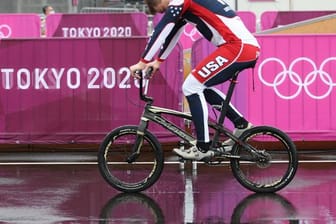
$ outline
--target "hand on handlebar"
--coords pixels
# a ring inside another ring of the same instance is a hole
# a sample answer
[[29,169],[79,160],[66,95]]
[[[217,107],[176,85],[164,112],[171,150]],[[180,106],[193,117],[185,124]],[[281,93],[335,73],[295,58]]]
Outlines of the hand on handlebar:
[[159,70],[161,62],[157,60],[155,60],[151,62],[147,64],[146,63],[145,75],[146,73],[145,78],[148,79],[152,78],[152,77],[157,70]]
[[137,79],[140,79],[140,75],[142,75],[142,71],[146,72],[144,78],[148,79],[152,78],[153,74],[159,69],[161,62],[157,60],[153,60],[155,61],[146,64],[140,60],[137,64],[130,66],[130,69],[133,77]]
[[130,67],[129,69],[131,70],[131,74],[134,78],[138,79],[142,78],[140,76],[142,75],[142,71],[145,69],[146,65],[144,62],[139,61],[138,63],[131,66]]

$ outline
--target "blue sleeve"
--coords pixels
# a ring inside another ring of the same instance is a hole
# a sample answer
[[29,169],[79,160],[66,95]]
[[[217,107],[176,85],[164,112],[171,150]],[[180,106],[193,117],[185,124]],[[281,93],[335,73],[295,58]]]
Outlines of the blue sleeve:
[[142,59],[145,61],[151,61],[159,51],[161,56],[166,50],[170,52],[168,48],[173,47],[170,43],[174,42],[176,44],[176,36],[179,36],[181,30],[186,23],[182,17],[183,4],[178,6],[174,5],[169,5],[164,15],[160,21],[156,26],[148,42],[144,52],[142,55]]

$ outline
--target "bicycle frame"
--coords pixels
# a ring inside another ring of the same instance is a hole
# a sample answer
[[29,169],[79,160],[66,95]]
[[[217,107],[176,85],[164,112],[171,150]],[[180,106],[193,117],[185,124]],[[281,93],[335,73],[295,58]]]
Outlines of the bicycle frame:
[[[128,157],[127,162],[134,162],[139,155],[141,147],[143,143],[143,137],[148,126],[148,122],[152,121],[160,125],[167,130],[168,130],[188,143],[192,145],[196,145],[197,141],[193,136],[186,131],[172,123],[172,122],[162,116],[162,114],[167,114],[186,119],[191,121],[192,117],[190,114],[174,110],[161,107],[153,106],[153,98],[149,97],[143,93],[143,77],[141,72],[140,77],[139,93],[142,101],[146,102],[139,126],[138,125],[137,137],[135,143],[133,147],[133,153]],[[234,135],[231,131],[224,127],[223,123],[227,113],[229,104],[232,97],[235,86],[237,83],[237,79],[239,72],[238,70],[233,76],[231,80],[229,88],[225,99],[220,109],[220,115],[216,122],[209,121],[209,127],[215,130],[210,149],[215,149],[222,146],[219,143],[219,138],[221,134],[223,134],[233,140],[237,144],[254,155],[258,157],[262,156],[258,151],[250,145],[242,141]],[[239,156],[228,154],[224,154],[218,157],[238,159],[250,160],[250,158],[243,158]]]
[[[153,106],[153,98],[149,97],[143,93],[143,78],[140,74],[140,79],[139,92],[141,100],[146,102],[139,126],[138,131],[138,135],[143,136],[146,129],[147,129],[149,121],[152,121],[160,125],[185,141],[193,145],[196,145],[196,139],[190,134],[186,131],[181,128],[162,116],[162,114],[165,114],[186,119],[190,121],[192,120],[191,114],[161,107]],[[234,75],[231,81],[228,92],[226,98],[224,102],[221,106],[220,115],[216,123],[209,120],[209,127],[215,131],[211,147],[218,147],[216,144],[218,141],[220,134],[223,134],[230,138],[234,141],[239,143],[240,145],[243,144],[238,138],[231,133],[231,131],[223,126],[224,121],[227,111],[228,106],[230,102],[237,79],[239,72],[234,74]],[[134,152],[139,152],[141,144],[140,140],[135,141],[140,144],[135,144]]]

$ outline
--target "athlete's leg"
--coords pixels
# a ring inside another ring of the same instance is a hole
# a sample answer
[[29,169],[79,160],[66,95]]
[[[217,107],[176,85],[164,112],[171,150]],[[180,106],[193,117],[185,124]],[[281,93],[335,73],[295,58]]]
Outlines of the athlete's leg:
[[[197,145],[200,149],[205,151],[209,150],[210,142],[208,126],[208,109],[206,101],[204,94],[204,90],[208,87],[204,84],[218,74],[228,66],[232,64],[235,58],[235,54],[238,54],[240,49],[241,45],[238,45],[233,47],[237,48],[236,49],[236,53],[231,52],[227,49],[223,48],[218,48],[210,55],[203,60],[187,77],[184,82],[182,87],[183,93],[187,99],[195,128],[196,129]],[[220,76],[226,76],[221,82],[227,80],[232,77],[232,73],[221,73]],[[180,150],[173,150],[184,157],[187,157],[184,153],[180,153]],[[189,150],[191,154],[190,158],[192,158],[193,150]],[[223,58],[225,57],[221,55],[228,55],[228,58]],[[212,83],[208,84],[211,85]]]
[[[203,92],[206,87],[196,79],[193,75],[189,75],[184,82],[182,89],[185,96],[188,102],[190,111],[192,115],[194,125],[196,130],[197,142],[200,147],[203,143],[207,143],[211,140],[209,138],[208,121],[208,112],[207,103]],[[205,148],[204,146],[201,148]]]
[[213,155],[208,153],[208,147],[210,144],[208,125],[208,110],[204,93],[205,89],[212,86],[226,81],[231,78],[234,73],[241,70],[240,63],[235,63],[239,59],[244,46],[240,43],[232,43],[218,48],[198,65],[195,68],[187,77],[183,84],[182,88],[183,92],[187,99],[195,128],[196,128],[197,142],[197,147],[192,147],[186,150],[174,149],[175,152],[185,158],[202,160],[205,157]]
[[[211,87],[204,90],[204,95],[207,102],[211,105],[217,105],[221,106],[224,101],[226,97],[226,95],[221,91],[213,87]],[[243,128],[247,127],[248,123],[248,122],[243,116],[234,106],[230,101],[229,107],[227,112],[227,116],[234,125],[235,128]]]

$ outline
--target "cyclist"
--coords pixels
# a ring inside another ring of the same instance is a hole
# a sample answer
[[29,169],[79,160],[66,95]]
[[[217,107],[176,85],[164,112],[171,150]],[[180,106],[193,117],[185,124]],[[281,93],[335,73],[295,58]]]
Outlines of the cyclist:
[[[145,70],[152,66],[155,71],[159,69],[160,65],[167,57],[177,42],[179,37],[183,30],[184,25],[188,22],[195,24],[200,33],[208,40],[217,46],[216,50],[200,62],[191,72],[186,78],[182,87],[183,92],[188,102],[194,125],[196,130],[197,144],[188,149],[174,149],[174,152],[186,159],[199,160],[214,156],[214,151],[209,150],[210,140],[208,126],[208,110],[206,102],[212,105],[221,105],[225,98],[225,94],[213,87],[230,79],[235,72],[254,66],[258,57],[260,49],[259,45],[255,37],[250,33],[241,20],[224,0],[145,0],[151,14],[160,13],[164,13],[163,17],[154,29],[140,60],[129,68],[135,78],[139,78],[135,71],[140,70]],[[227,117],[233,122],[235,128],[233,133],[237,136],[241,136],[242,132],[252,127],[252,124],[247,121],[237,110],[234,106],[230,104]],[[226,151],[231,150],[233,142],[231,139],[224,142],[227,147],[220,147]]]

